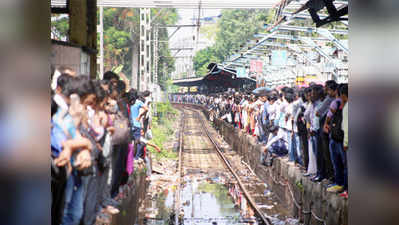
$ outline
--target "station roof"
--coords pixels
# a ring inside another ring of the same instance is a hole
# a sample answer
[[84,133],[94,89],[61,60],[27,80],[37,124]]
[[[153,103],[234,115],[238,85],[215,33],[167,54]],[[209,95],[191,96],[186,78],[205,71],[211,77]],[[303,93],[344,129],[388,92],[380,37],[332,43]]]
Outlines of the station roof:
[[203,83],[203,77],[199,77],[201,78],[191,78],[176,80],[173,81],[173,84],[179,86],[185,87],[196,86],[201,86]]
[[219,87],[232,88],[238,88],[245,83],[256,83],[256,81],[250,78],[236,78],[236,71],[234,70],[223,68],[218,68],[215,63],[211,63],[208,67],[211,71],[203,77],[199,78],[191,78],[172,81],[174,85],[185,87],[198,86],[216,87],[215,86]]

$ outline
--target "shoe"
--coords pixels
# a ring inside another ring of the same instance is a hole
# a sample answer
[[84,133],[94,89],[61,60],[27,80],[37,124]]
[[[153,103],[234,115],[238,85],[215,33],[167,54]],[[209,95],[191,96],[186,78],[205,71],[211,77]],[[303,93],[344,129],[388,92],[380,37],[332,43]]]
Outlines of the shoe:
[[343,190],[343,186],[338,185],[334,185],[336,186],[333,186],[327,189],[327,192],[335,193],[340,192]]
[[317,176],[313,178],[312,181],[315,182],[321,182],[324,178],[320,176]]
[[331,183],[325,185],[325,186],[327,189],[333,186],[338,185],[336,184],[331,182]]

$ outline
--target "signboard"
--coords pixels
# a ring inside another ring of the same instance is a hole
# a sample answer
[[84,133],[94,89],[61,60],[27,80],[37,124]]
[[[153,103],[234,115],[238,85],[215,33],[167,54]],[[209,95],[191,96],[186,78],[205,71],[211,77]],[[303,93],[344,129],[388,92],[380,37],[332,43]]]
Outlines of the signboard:
[[275,66],[285,66],[287,62],[287,51],[285,50],[273,50],[272,53],[272,65]]
[[256,70],[256,60],[251,60],[250,63],[250,72],[255,72]]
[[246,69],[243,67],[239,67],[241,68],[237,68],[237,76],[238,78],[242,78],[247,77]]
[[251,60],[250,63],[250,72],[258,73],[262,73],[263,67],[263,62],[260,60]]
[[257,62],[256,60],[256,72],[259,73],[257,74],[262,73],[263,67],[263,62],[258,60]]
[[198,91],[198,87],[196,86],[192,86],[194,87],[190,87],[189,91],[192,92],[197,92]]

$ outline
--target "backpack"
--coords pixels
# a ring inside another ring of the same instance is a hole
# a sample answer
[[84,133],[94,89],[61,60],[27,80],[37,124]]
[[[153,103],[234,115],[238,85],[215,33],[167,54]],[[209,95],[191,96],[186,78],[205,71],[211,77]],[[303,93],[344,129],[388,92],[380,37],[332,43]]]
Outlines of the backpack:
[[344,132],[341,127],[342,121],[342,110],[340,107],[341,103],[339,102],[337,102],[337,110],[333,115],[331,119],[330,124],[331,132],[330,130],[331,138],[334,140],[338,142],[343,142],[344,136]]
[[125,143],[128,143],[130,138],[130,134],[129,121],[121,112],[117,112],[116,117],[115,115],[114,123],[115,131],[113,135],[112,136],[112,145],[117,145]]

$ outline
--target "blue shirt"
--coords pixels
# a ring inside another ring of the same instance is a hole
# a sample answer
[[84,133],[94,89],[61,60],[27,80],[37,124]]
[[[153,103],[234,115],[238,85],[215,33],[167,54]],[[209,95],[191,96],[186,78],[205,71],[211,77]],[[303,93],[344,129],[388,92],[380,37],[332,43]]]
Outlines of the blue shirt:
[[[62,142],[68,139],[75,138],[76,136],[76,128],[72,118],[69,114],[62,116],[62,111],[58,110],[56,114],[53,116],[52,123],[51,134],[50,132],[51,138],[51,149],[52,153],[56,158],[62,150]],[[66,131],[67,133],[64,132]]]
[[51,140],[50,139],[51,146],[51,150],[52,154],[56,157],[58,157],[62,150],[62,142],[67,140],[67,136],[61,128],[60,126],[53,122],[52,121],[52,126],[50,134]]
[[140,109],[144,104],[142,101],[138,100],[136,100],[135,104],[131,106],[130,111],[130,121],[133,127],[141,128],[141,124],[140,121],[135,120],[137,119],[139,115]]
[[53,123],[57,125],[62,129],[67,131],[69,133],[65,134],[70,137],[68,138],[75,138],[76,134],[76,129],[72,116],[68,113],[67,113],[64,115],[62,115],[62,111],[60,108],[53,117],[52,120]]

